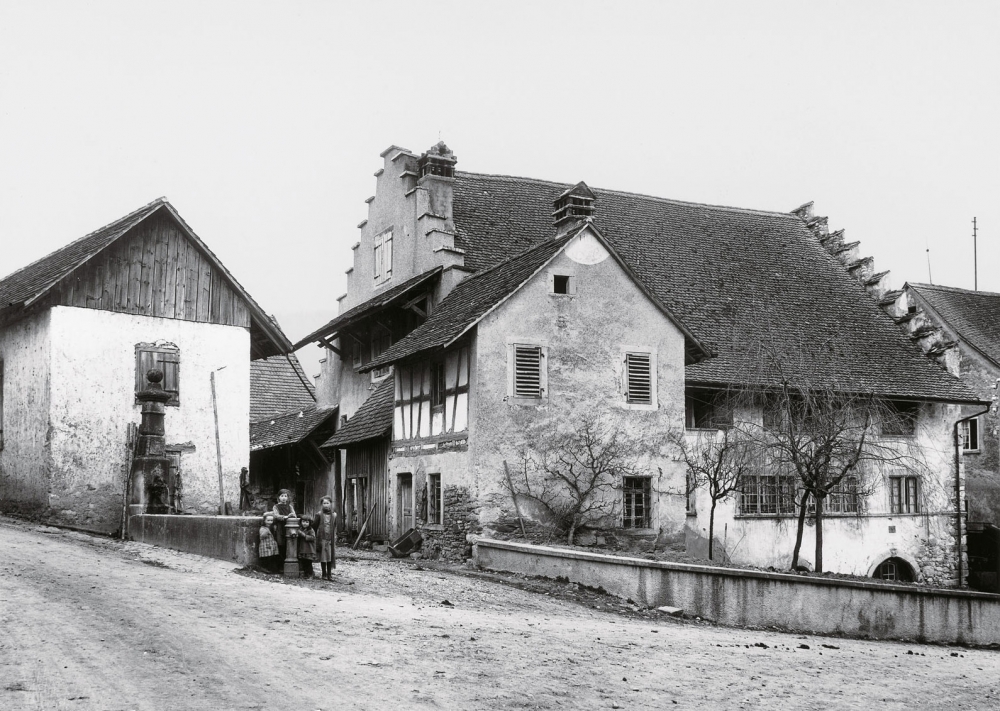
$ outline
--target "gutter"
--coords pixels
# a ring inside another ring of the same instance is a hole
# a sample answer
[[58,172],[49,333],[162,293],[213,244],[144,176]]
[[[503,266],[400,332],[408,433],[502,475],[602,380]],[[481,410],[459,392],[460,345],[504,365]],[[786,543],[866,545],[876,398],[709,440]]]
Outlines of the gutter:
[[959,425],[964,422],[970,421],[991,411],[992,403],[986,409],[955,421],[953,428],[953,437],[954,455],[956,470],[955,486],[956,496],[956,512],[957,516],[956,525],[957,568],[958,576],[958,586],[962,587],[963,569],[961,556],[963,543],[962,534],[962,520],[961,479],[961,443],[959,435]]

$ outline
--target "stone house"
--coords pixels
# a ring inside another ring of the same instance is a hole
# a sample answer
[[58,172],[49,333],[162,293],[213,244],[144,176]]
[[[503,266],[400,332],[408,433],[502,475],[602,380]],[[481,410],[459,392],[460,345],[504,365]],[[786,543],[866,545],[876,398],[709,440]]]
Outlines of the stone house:
[[888,293],[883,299],[884,308],[923,350],[957,376],[982,400],[994,402],[988,413],[981,412],[985,407],[969,408],[967,414],[975,416],[959,425],[966,482],[966,497],[969,520],[1000,525],[1000,416],[996,402],[1000,380],[1000,294],[919,283],[907,283],[901,290]]
[[223,498],[234,509],[239,499],[240,470],[249,460],[250,361],[289,352],[291,343],[166,200],[161,198],[13,273],[0,281],[0,508],[39,515],[58,522],[106,532],[116,531],[121,524],[130,432],[140,419],[136,394],[146,386],[145,373],[153,367],[164,372],[163,387],[171,396],[166,405],[166,453],[172,462],[161,506],[178,513],[218,513],[220,498],[214,411],[218,412]]
[[[761,387],[780,385],[781,377],[878,397],[905,411],[913,428],[903,434],[928,456],[926,479],[901,482],[891,471],[866,510],[832,514],[826,525],[827,570],[871,576],[904,566],[910,575],[935,582],[953,581],[961,574],[960,477],[951,457],[949,428],[979,397],[916,348],[878,307],[882,277],[806,206],[787,214],[712,206],[529,179],[456,171],[456,156],[442,143],[420,156],[394,146],[385,151],[348,278],[338,317],[305,338],[329,350],[316,386],[319,404],[338,407],[345,424],[326,445],[339,450],[345,479],[339,494],[347,523],[370,516],[372,534],[385,540],[416,526],[430,550],[457,557],[467,551],[469,535],[509,527],[514,508],[504,481],[507,471],[545,437],[569,431],[596,415],[631,437],[641,472],[618,482],[616,534],[698,549],[708,531],[704,497],[685,496],[685,471],[666,438],[669,431],[700,431],[720,426],[704,408],[721,389],[752,381],[746,367],[746,340],[757,340],[786,358],[783,373],[754,372],[752,382]],[[720,514],[720,545],[731,560],[747,565],[787,567],[795,512],[760,504],[778,499],[774,479],[763,472],[751,482],[757,495],[735,497]]]

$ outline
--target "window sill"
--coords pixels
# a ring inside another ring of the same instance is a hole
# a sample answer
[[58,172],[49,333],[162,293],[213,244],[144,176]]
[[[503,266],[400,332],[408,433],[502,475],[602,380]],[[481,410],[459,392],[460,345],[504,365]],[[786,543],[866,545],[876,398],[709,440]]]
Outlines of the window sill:
[[643,411],[656,411],[658,408],[658,403],[646,404],[623,402],[619,404],[626,410]]
[[968,450],[963,449],[962,451],[963,455],[978,455],[982,453],[982,449],[966,449]]
[[627,535],[631,534],[638,535],[648,535],[657,533],[657,529],[650,527],[640,527],[632,528],[620,527],[620,531]]
[[423,530],[433,532],[444,532],[446,529],[443,524],[423,524],[420,530]]
[[698,514],[697,511],[691,510],[693,511],[687,511],[685,515],[689,518],[697,518]]
[[507,396],[506,403],[514,405],[532,405],[537,406],[547,404],[549,398],[543,397],[533,398],[529,397]]

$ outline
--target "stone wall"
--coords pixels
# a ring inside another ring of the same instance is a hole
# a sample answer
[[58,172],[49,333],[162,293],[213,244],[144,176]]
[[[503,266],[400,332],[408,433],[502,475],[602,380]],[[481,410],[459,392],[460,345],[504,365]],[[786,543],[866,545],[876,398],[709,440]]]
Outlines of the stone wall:
[[129,520],[129,536],[134,540],[171,549],[229,561],[244,566],[255,565],[258,559],[257,550],[261,517],[162,515],[132,515]]
[[443,499],[443,525],[422,524],[419,529],[423,538],[422,552],[427,557],[458,561],[471,557],[473,549],[468,537],[482,532],[479,520],[480,506],[468,488],[463,486],[445,486],[442,493]]

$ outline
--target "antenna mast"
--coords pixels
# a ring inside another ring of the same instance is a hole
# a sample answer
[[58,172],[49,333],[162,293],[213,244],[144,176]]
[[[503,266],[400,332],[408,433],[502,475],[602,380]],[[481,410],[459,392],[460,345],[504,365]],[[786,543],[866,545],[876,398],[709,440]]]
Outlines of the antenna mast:
[[978,276],[977,253],[977,220],[975,216],[973,219],[973,230],[974,252],[974,290],[978,292]]
[[926,244],[926,252],[928,272],[928,280],[931,285],[933,285],[933,281],[931,271],[931,265],[929,244]]

